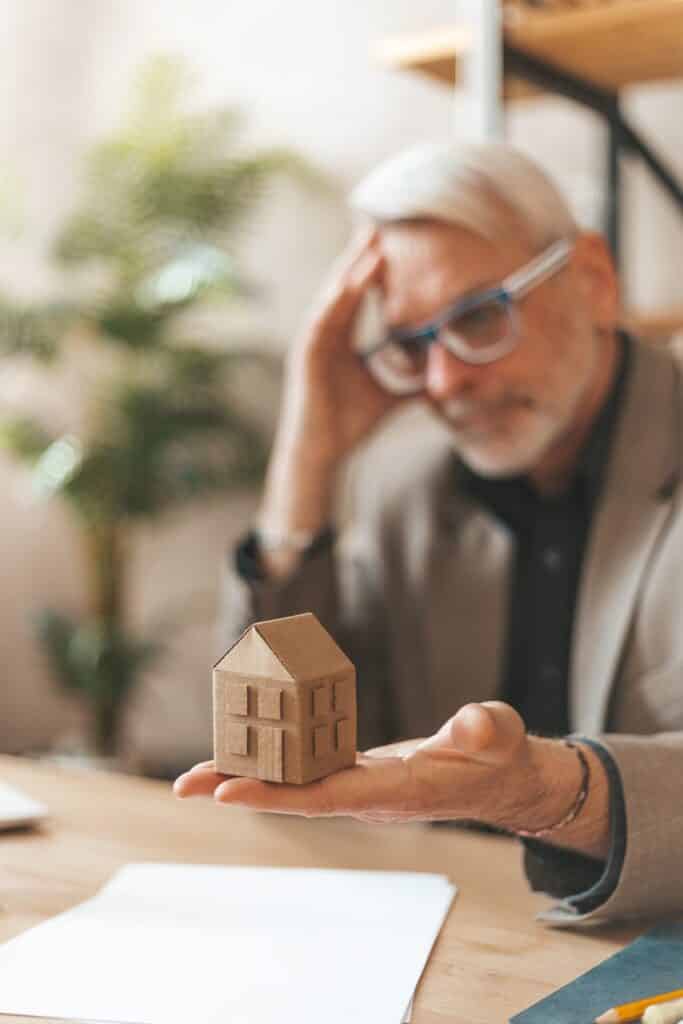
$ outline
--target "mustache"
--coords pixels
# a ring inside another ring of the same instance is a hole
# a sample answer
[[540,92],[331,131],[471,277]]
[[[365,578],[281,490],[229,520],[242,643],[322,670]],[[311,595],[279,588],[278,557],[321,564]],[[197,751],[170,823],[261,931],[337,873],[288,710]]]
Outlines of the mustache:
[[449,399],[439,403],[442,411],[448,418],[457,419],[465,419],[470,416],[486,413],[492,413],[513,406],[521,406],[530,409],[534,404],[532,399],[528,394],[513,392],[505,392],[504,394],[493,397],[479,398],[465,396]]

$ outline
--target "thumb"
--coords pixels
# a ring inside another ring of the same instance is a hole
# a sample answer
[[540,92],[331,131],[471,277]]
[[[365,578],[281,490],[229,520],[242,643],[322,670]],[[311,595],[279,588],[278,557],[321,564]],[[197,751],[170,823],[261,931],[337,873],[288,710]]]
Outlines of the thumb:
[[511,760],[526,738],[525,726],[521,717],[510,705],[497,701],[466,704],[432,736],[422,743],[419,749],[434,753],[450,751],[464,756],[469,760],[484,764],[503,764]]

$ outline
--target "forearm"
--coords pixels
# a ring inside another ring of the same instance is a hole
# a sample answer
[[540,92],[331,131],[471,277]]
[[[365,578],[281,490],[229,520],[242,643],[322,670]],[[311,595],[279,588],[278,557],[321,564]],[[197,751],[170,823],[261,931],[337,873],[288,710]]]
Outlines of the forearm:
[[[370,231],[353,244],[330,279],[288,359],[280,420],[269,466],[258,523],[263,532],[282,538],[317,533],[330,523],[339,470],[346,459],[398,404],[398,399],[378,386],[354,350],[353,340],[356,317],[367,291],[378,284],[385,268],[377,231]],[[275,580],[285,577],[295,569],[299,558],[291,545],[274,545],[264,552],[263,571]]]
[[259,515],[259,522],[269,528],[287,531],[316,531],[328,523],[331,515],[339,459],[303,428],[296,429],[289,425],[285,415],[279,428],[269,461]]
[[269,465],[257,522],[265,538],[273,538],[275,543],[262,545],[261,564],[267,578],[277,579],[287,577],[297,566],[302,553],[299,538],[306,535],[314,536],[332,521],[337,472],[334,463],[312,445],[299,442],[290,443],[286,440],[276,442]]

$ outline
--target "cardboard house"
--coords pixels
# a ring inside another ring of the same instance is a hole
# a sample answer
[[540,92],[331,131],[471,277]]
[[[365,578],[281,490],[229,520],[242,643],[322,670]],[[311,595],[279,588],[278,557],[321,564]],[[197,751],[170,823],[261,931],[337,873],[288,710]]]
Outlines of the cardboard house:
[[252,624],[213,668],[214,745],[216,770],[221,773],[253,777],[274,782],[307,783],[354,764],[356,751],[356,678],[354,666],[311,612]]

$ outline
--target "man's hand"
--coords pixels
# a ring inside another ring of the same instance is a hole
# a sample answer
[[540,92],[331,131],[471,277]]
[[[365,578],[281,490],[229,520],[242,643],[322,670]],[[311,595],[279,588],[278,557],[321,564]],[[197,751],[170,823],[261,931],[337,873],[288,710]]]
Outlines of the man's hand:
[[366,821],[383,822],[480,817],[495,823],[504,812],[507,800],[516,801],[514,792],[505,796],[512,775],[527,786],[532,770],[529,748],[521,718],[507,705],[495,702],[464,706],[437,734],[426,740],[411,740],[379,748],[358,756],[356,765],[305,786],[267,783],[252,779],[228,777],[215,772],[213,761],[199,764],[175,782],[175,794],[181,797],[212,794],[217,802],[241,805],[260,810],[316,816],[349,815]]
[[[291,785],[216,774],[212,760],[199,765],[177,779],[174,790],[178,797],[212,796],[219,804],[236,804],[260,810],[311,817],[344,814],[366,821],[380,822],[472,818],[510,828],[541,827],[561,818],[582,778],[575,765],[575,755],[558,744],[527,738],[522,720],[513,709],[497,700],[475,705],[466,705],[432,737],[396,743],[359,755],[353,768],[349,768],[307,785]],[[547,781],[535,742],[556,749],[566,758],[569,793],[550,796],[546,791]]]
[[[562,820],[581,787],[581,769],[575,752],[560,742],[527,736],[523,721],[514,709],[500,701],[465,705],[436,734],[425,740],[411,740],[359,754],[355,766],[304,786],[265,782],[216,774],[213,761],[199,764],[176,780],[174,791],[178,797],[213,796],[217,803],[244,806],[261,811],[303,815],[307,817],[346,815],[368,822],[387,823],[415,821],[472,819],[510,829],[540,829]],[[591,766],[591,792],[578,820],[550,837],[553,841],[596,857],[605,857],[608,846],[608,785],[600,760],[589,748],[584,748]]]
[[385,262],[379,231],[367,230],[353,240],[334,266],[309,315],[301,335],[290,353],[283,411],[283,430],[297,434],[303,432],[310,439],[314,439],[321,459],[333,463],[342,459],[358,445],[397,402],[396,398],[382,389],[367,370],[353,346],[353,336],[358,315],[369,290],[382,288],[385,270]]

